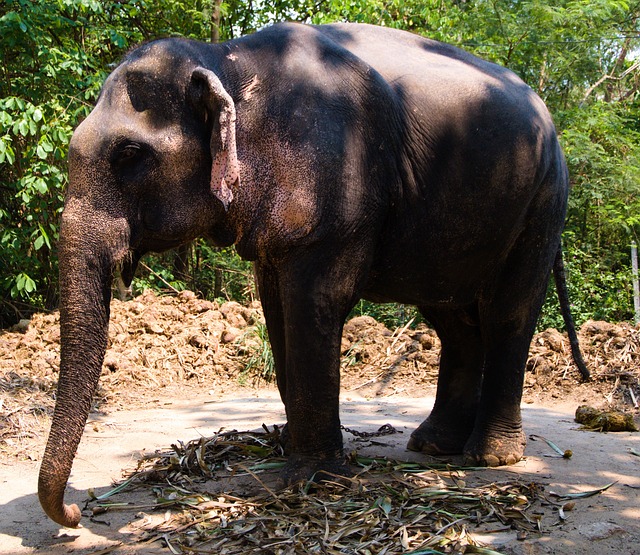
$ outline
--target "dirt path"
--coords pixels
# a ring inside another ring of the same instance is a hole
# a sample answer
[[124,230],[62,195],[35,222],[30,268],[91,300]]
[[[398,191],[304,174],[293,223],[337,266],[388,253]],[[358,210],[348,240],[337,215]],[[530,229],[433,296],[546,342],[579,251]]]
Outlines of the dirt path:
[[[514,531],[478,534],[475,538],[505,554],[574,553],[640,554],[640,457],[631,455],[629,448],[640,452],[640,434],[627,432],[605,434],[578,430],[573,418],[574,406],[559,404],[552,406],[530,404],[523,407],[526,432],[550,438],[555,444],[574,452],[571,460],[549,457],[553,452],[544,441],[529,441],[525,460],[510,468],[466,473],[467,482],[497,481],[519,477],[523,480],[537,482],[558,493],[587,491],[612,482],[617,483],[601,495],[578,501],[563,523],[555,513],[542,519],[542,533],[518,540]],[[179,440],[187,440],[203,435],[210,435],[222,427],[246,430],[284,422],[283,408],[273,389],[254,390],[248,387],[228,398],[203,394],[189,398],[159,399],[152,408],[120,411],[91,416],[70,479],[67,500],[82,504],[88,489],[93,488],[98,495],[109,489],[113,481],[121,478],[123,469],[134,467],[143,450],[148,453]],[[35,461],[4,461],[0,466],[0,553],[14,555],[84,553],[140,554],[171,553],[157,542],[149,545],[132,543],[132,521],[140,521],[140,511],[135,509],[104,515],[110,526],[83,519],[83,528],[76,530],[61,529],[44,516],[39,506],[36,493],[37,465]],[[383,424],[390,423],[403,433],[378,438],[373,442],[356,442],[347,433],[348,446],[366,455],[385,456],[401,460],[414,460],[421,457],[404,449],[409,433],[421,420],[433,401],[394,395],[384,399],[370,400],[351,393],[342,396],[342,418],[344,425],[362,430],[375,430]],[[125,496],[137,505],[152,504],[150,493],[143,489]]]
[[[265,386],[264,325],[259,303],[245,308],[233,302],[220,305],[199,299],[188,291],[174,297],[158,297],[148,292],[128,302],[113,301],[108,350],[94,406],[73,470],[66,500],[82,504],[90,488],[99,495],[134,467],[142,454],[168,448],[172,443],[210,435],[224,426],[242,431],[285,422],[284,411],[273,386]],[[544,441],[528,441],[525,461],[505,469],[467,472],[455,478],[473,486],[517,479],[543,486],[544,495],[588,491],[616,481],[605,493],[577,501],[574,509],[561,521],[556,505],[544,502],[540,508],[541,532],[519,535],[515,529],[489,533],[486,528],[469,527],[474,537],[502,553],[516,555],[595,553],[605,555],[640,554],[640,456],[640,433],[605,433],[581,431],[574,421],[575,409],[584,402],[598,408],[625,410],[640,425],[640,327],[587,321],[580,331],[581,346],[594,380],[582,383],[571,361],[566,336],[550,329],[535,336],[527,365],[523,405],[526,434],[537,434],[574,453],[571,459],[553,458],[554,452]],[[41,513],[36,492],[38,462],[43,451],[53,406],[59,361],[58,314],[38,315],[11,331],[0,331],[0,554],[15,555],[80,553],[98,555],[172,553],[162,542],[138,543],[141,528],[150,519],[162,519],[170,513],[151,509],[155,502],[149,487],[116,496],[136,507],[110,513],[94,521],[84,517],[82,530],[61,530]],[[366,315],[346,323],[342,345],[342,422],[350,428],[371,431],[388,422],[403,432],[363,442],[346,433],[347,448],[371,456],[417,461],[421,457],[404,449],[410,433],[429,412],[435,390],[440,345],[435,333],[424,325],[392,331]],[[231,480],[221,487],[229,493],[240,492],[249,485]],[[268,487],[275,480],[273,472],[259,476]],[[296,553],[279,547],[259,553]],[[394,554],[408,551],[396,544]],[[262,487],[255,479],[250,484],[254,489]]]

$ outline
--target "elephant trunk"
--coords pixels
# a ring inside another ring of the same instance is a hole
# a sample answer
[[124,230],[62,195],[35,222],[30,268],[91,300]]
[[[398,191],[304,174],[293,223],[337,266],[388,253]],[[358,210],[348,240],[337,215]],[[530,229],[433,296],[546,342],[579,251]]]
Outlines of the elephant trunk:
[[72,198],[67,201],[62,218],[59,255],[61,303],[60,308],[61,343],[60,370],[55,408],[51,428],[39,474],[38,493],[41,505],[48,516],[57,523],[67,527],[77,527],[81,517],[78,505],[65,505],[63,497],[73,462],[86,422],[100,375],[108,338],[109,307],[113,269],[128,253],[129,227],[124,218],[115,218],[91,208],[87,202]]

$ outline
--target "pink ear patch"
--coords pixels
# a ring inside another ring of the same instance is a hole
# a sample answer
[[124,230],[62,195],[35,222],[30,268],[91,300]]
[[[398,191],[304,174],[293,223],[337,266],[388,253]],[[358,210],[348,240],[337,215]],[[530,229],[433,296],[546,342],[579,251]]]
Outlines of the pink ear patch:
[[[211,188],[212,192],[222,203],[225,209],[228,210],[229,205],[233,198],[233,194],[229,186],[234,185],[238,178],[237,163],[229,163],[229,150],[224,150],[218,153],[212,165],[211,180]],[[233,171],[233,165],[237,167]]]
[[233,194],[230,188],[235,185],[239,178],[239,172],[236,149],[235,132],[235,109],[232,102],[229,105],[223,108],[220,114],[220,136],[217,142],[220,145],[216,151],[214,144],[214,137],[212,137],[212,152],[215,153],[212,165],[211,180],[211,189],[214,195],[223,203],[225,210],[228,210],[229,203],[233,200]]
[[211,97],[216,98],[217,106],[212,102],[208,108],[211,110],[219,109],[219,134],[213,134],[210,142],[212,157],[211,181],[210,185],[212,193],[221,201],[225,209],[228,210],[229,205],[233,198],[231,187],[235,186],[239,179],[239,166],[237,158],[235,125],[236,119],[235,105],[232,98],[224,88],[218,77],[210,70],[203,68],[195,68],[193,75],[204,79],[208,86]]

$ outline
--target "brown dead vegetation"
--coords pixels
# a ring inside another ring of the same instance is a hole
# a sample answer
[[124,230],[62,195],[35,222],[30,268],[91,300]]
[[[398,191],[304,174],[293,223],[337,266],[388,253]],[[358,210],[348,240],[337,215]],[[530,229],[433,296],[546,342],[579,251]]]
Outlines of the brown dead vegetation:
[[[143,295],[126,302],[112,301],[109,343],[95,404],[98,409],[142,405],[159,396],[160,390],[177,386],[229,391],[264,379],[264,372],[254,368],[265,350],[260,333],[255,333],[265,322],[258,302],[244,307],[232,301],[221,305],[200,299],[187,290],[176,296],[158,296],[147,290]],[[525,382],[524,402],[554,399],[575,400],[576,405],[586,403],[601,408],[629,411],[638,416],[637,400],[640,396],[640,329],[631,325],[589,321],[582,326],[579,335],[582,350],[593,377],[590,382],[582,382],[572,361],[567,336],[552,328],[536,335],[531,346]],[[59,361],[59,314],[35,314],[29,323],[24,321],[9,331],[0,331],[0,452],[25,453],[30,438],[40,436],[46,428],[54,403]],[[406,327],[392,331],[369,316],[359,316],[345,324],[342,346],[342,386],[344,392],[355,391],[369,397],[399,394],[421,395],[435,392],[440,344],[435,332],[422,323],[414,329]]]

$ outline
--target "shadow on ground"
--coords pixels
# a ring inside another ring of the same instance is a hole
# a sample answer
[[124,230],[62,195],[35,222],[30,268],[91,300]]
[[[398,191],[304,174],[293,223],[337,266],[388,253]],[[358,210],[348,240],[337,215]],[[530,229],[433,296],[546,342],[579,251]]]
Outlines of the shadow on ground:
[[[480,539],[504,553],[517,554],[556,553],[640,554],[640,458],[630,454],[631,447],[640,453],[640,435],[627,432],[605,434],[581,431],[573,420],[574,407],[560,405],[552,407],[524,405],[525,432],[548,438],[562,449],[571,449],[574,455],[569,460],[553,457],[554,452],[543,440],[528,441],[525,460],[512,467],[470,472],[465,478],[468,484],[518,479],[544,484],[546,492],[566,493],[588,491],[612,482],[617,483],[603,494],[579,501],[564,523],[555,518],[543,523],[543,534],[520,542],[512,532],[485,535]],[[141,455],[165,448],[178,440],[186,441],[201,436],[211,435],[221,428],[243,430],[258,429],[263,424],[282,424],[285,419],[283,407],[271,389],[252,397],[215,399],[207,397],[168,401],[153,409],[117,412],[93,417],[88,423],[70,479],[66,500],[83,506],[89,487],[98,495],[111,488],[126,469],[132,469]],[[0,553],[14,555],[80,553],[111,553],[115,555],[169,553],[168,549],[157,544],[129,544],[131,538],[122,530],[140,512],[152,512],[153,498],[146,488],[127,493],[124,500],[134,503],[137,509],[103,515],[94,521],[84,517],[81,530],[63,530],[45,517],[39,505],[36,492],[37,462],[0,461]],[[400,433],[363,441],[345,432],[346,448],[367,456],[386,457],[401,460],[421,460],[422,456],[405,450],[410,433],[428,414],[432,400],[397,397],[373,400],[345,395],[342,401],[341,413],[344,426],[363,431],[376,431],[382,424],[391,423]]]

